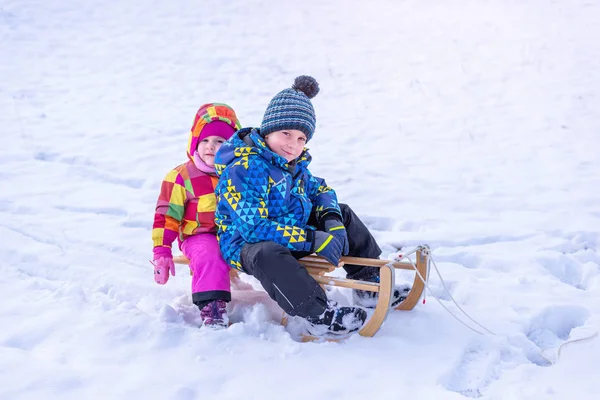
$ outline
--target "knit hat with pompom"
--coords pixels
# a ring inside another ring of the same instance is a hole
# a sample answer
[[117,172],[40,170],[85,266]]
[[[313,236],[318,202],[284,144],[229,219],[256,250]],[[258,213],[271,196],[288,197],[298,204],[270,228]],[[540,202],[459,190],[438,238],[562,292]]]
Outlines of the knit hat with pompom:
[[312,77],[303,75],[296,78],[291,88],[285,89],[273,97],[266,109],[260,128],[260,134],[264,137],[269,134],[276,131],[291,129],[299,130],[307,136],[307,142],[311,139],[314,133],[316,124],[316,119],[314,109],[310,100],[319,93],[319,86],[317,81]]

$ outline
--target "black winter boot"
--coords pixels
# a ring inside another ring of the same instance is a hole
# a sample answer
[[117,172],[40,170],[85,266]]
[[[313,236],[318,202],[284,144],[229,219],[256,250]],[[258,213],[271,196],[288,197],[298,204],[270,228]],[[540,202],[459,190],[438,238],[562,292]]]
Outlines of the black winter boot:
[[350,333],[359,330],[366,320],[367,316],[366,311],[359,307],[353,306],[340,306],[334,301],[328,300],[326,309],[320,316],[311,316],[304,318],[308,321],[307,328],[310,334],[317,336],[321,336],[327,334],[334,334],[338,335]]
[[[353,300],[356,305],[368,308],[375,308],[378,300],[378,293],[354,289],[353,289],[352,294]],[[347,276],[348,279],[352,279],[370,282],[374,282],[379,283],[379,268],[373,267],[365,267],[355,273]],[[411,285],[396,285],[394,289],[392,300],[391,307],[395,307],[406,299],[411,289]]]

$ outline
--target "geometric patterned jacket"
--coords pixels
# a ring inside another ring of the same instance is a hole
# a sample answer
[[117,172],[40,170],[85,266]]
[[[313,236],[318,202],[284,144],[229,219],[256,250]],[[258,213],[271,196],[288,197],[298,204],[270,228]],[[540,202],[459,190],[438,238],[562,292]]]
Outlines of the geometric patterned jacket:
[[228,105],[217,103],[212,103],[201,106],[197,113],[188,139],[187,153],[189,161],[178,166],[168,173],[161,185],[161,191],[157,202],[152,233],[153,246],[171,247],[176,238],[180,244],[189,236],[201,233],[211,233],[216,234],[216,229],[214,213],[216,206],[216,197],[214,192],[218,177],[213,173],[204,172],[198,169],[192,160],[199,141],[199,136],[205,126],[213,121],[222,121],[228,123],[235,129],[239,129],[240,125],[234,112]]
[[244,128],[235,133],[218,151],[215,158],[215,169],[220,178],[215,191],[217,195],[217,208],[215,214],[220,249],[224,259],[233,268],[241,270],[240,251],[244,244],[266,241],[273,241],[294,251],[310,251],[312,247],[312,238],[315,227],[307,225],[310,217],[317,221],[327,214],[334,213],[342,219],[335,191],[326,185],[325,180],[313,176],[308,169],[311,157],[306,148],[298,159],[289,163],[282,157],[270,150],[256,128]]

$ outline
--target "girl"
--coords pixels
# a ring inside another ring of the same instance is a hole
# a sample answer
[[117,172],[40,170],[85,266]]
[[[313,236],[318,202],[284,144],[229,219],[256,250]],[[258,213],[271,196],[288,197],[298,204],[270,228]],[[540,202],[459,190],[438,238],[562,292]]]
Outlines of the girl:
[[226,302],[231,301],[229,273],[230,269],[221,256],[216,236],[215,216],[216,199],[214,191],[218,179],[215,173],[214,162],[216,152],[221,146],[240,126],[234,110],[225,104],[214,103],[202,105],[197,113],[190,133],[187,150],[188,161],[169,172],[163,182],[157,204],[152,233],[154,261],[154,279],[159,284],[165,284],[169,278],[169,273],[176,276],[171,247],[176,238],[184,255],[190,259],[190,268],[192,272],[192,300],[200,309],[203,325],[215,328],[228,327],[228,317],[226,311]]
[[[313,176],[308,168],[311,157],[304,146],[313,136],[316,120],[311,100],[319,91],[318,84],[313,77],[299,76],[293,86],[278,93],[270,102],[265,112],[260,129],[246,128],[239,131],[222,147],[217,155],[215,165],[220,178],[216,191],[218,200],[216,218],[220,247],[225,260],[233,267],[255,276],[269,295],[288,315],[304,317],[310,334],[347,333],[359,329],[367,317],[365,310],[357,306],[342,307],[327,298],[326,293],[296,260],[314,252],[337,264],[342,254],[361,257],[378,258],[381,252],[372,235],[348,206],[339,205],[334,191],[321,179]],[[378,268],[346,265],[347,278],[374,281],[378,280]],[[356,301],[369,300],[365,292],[355,292]],[[396,305],[406,291],[395,290]]]

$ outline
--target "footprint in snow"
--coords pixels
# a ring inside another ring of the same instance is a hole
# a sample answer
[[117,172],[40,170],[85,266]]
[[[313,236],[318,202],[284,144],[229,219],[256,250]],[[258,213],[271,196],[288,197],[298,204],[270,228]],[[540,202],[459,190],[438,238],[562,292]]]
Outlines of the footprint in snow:
[[442,384],[449,390],[460,394],[466,397],[477,398],[483,396],[483,392],[491,383],[499,378],[500,363],[505,356],[500,349],[492,347],[480,341],[475,341],[467,346],[452,371],[446,377],[442,378]]
[[582,289],[582,284],[583,265],[569,256],[561,254],[557,256],[554,255],[550,256],[541,257],[537,260],[550,274],[566,284],[574,287],[578,289]]
[[596,232],[587,232],[583,231],[576,234],[572,235],[557,234],[565,239],[565,242],[552,246],[544,247],[543,250],[551,250],[559,252],[563,254],[576,254],[582,251],[590,250],[595,252],[598,247],[598,243],[600,243],[600,235]]
[[540,366],[546,366],[550,365],[549,360],[541,353],[547,350],[557,348],[562,344],[569,340],[572,330],[578,327],[583,326],[589,316],[589,312],[584,308],[577,306],[552,306],[544,309],[532,319],[525,333],[528,339],[535,344],[540,351],[527,351],[526,355],[531,362]]

